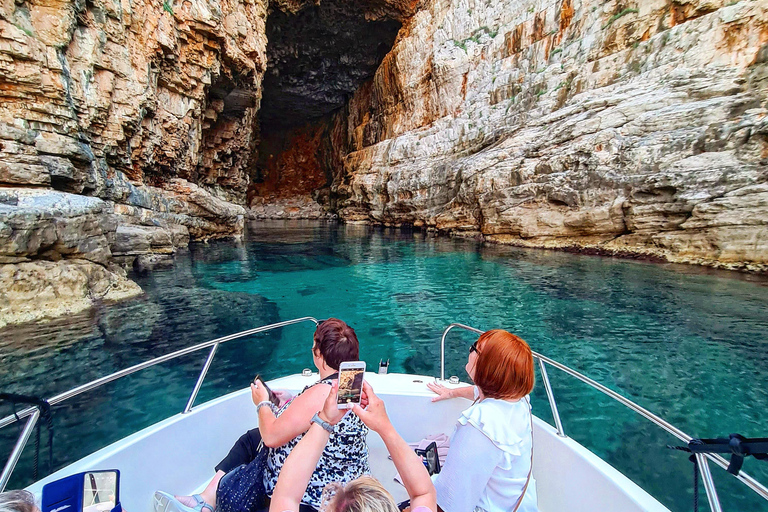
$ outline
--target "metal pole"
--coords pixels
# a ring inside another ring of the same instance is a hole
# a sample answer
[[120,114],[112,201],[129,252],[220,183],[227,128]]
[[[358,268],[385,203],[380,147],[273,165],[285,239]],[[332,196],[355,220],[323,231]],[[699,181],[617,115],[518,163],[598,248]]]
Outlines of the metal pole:
[[[216,344],[258,333],[306,321],[313,321],[317,326],[318,322],[314,317],[304,317],[296,319],[272,324],[237,333],[212,340],[179,350],[133,366],[98,379],[77,387],[48,399],[49,405],[55,405],[73,397],[128,375],[152,366],[210,347]],[[10,415],[0,419],[0,429],[17,421],[16,415]],[[18,420],[27,417],[35,410],[33,406],[18,412]]]
[[559,413],[551,385],[545,365],[545,363],[541,358],[537,358],[540,366],[540,371],[550,405],[554,420],[558,435],[562,437],[566,437],[564,431]]
[[[222,337],[179,350],[138,364],[92,381],[55,396],[47,400],[50,405],[55,405],[86,392],[97,388],[108,383],[144,369],[209,347],[214,347],[224,342],[254,334],[311,320],[316,325],[320,324],[314,317],[303,317],[259,327]],[[35,407],[29,407],[13,415],[10,415],[0,419],[0,429],[22,419],[30,417],[13,450],[7,461],[0,479],[0,493],[6,485],[30,436],[32,428],[39,419],[39,410]],[[205,376],[214,352],[213,348],[202,374],[198,381],[195,392],[187,405],[190,409]]]
[[35,408],[34,411],[29,418],[8,459],[1,475],[0,476],[0,492],[4,491],[6,486],[17,463],[40,415],[39,409]]
[[707,459],[704,454],[696,453],[696,457],[710,506],[712,512],[722,512],[721,506],[719,500],[708,464]]
[[533,355],[548,364],[570,375],[609,396],[657,425],[672,435],[686,443],[690,441],[692,437],[651,412],[614,391],[586,376],[558,362],[535,352],[534,351]]
[[458,323],[452,323],[444,330],[442,335],[441,342],[441,369],[440,380],[443,381],[445,380],[445,373],[444,369],[445,363],[445,340],[448,333],[451,330],[455,327],[458,327],[481,335],[484,331],[462,324]]
[[[651,412],[603,385],[559,362],[533,351],[534,357],[570,375],[619,402],[682,441],[688,444],[692,437]],[[742,471],[735,477],[764,499],[768,501],[768,488],[746,472]],[[444,332],[441,342],[441,378],[444,379],[444,343],[447,332],[454,327],[458,327],[478,333],[483,333],[479,330],[456,322],[448,326]],[[729,461],[717,454],[702,454],[723,469],[727,469]]]
[[183,414],[189,413],[194,404],[196,398],[200,390],[204,380],[209,370],[220,343],[216,343],[212,348],[197,381],[195,386],[183,411]]

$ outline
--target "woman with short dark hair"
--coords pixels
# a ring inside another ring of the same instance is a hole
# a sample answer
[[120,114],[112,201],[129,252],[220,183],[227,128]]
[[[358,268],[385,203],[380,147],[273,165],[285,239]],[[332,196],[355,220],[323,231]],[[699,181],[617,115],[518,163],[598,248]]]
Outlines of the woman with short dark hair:
[[438,505],[444,512],[534,512],[538,510],[535,483],[532,474],[532,415],[528,396],[534,387],[534,368],[532,351],[524,340],[504,330],[492,330],[482,334],[470,348],[466,371],[476,385],[450,389],[436,383],[427,386],[438,395],[433,401],[456,397],[475,399],[474,404],[462,413],[451,441],[445,465],[435,481]]
[[[319,324],[314,334],[312,351],[314,363],[319,372],[320,380],[306,388],[298,395],[279,407],[269,402],[267,390],[259,382],[251,385],[252,399],[258,410],[259,427],[249,431],[238,440],[225,458],[215,468],[216,474],[203,492],[198,495],[173,497],[163,492],[156,493],[156,498],[160,503],[156,510],[187,512],[214,512],[218,483],[228,471],[254,460],[261,440],[269,450],[264,478],[264,484],[268,495],[272,495],[281,468],[287,457],[309,428],[314,414],[321,409],[330,391],[341,362],[359,360],[359,344],[354,329],[339,319],[331,318]],[[323,488],[327,483],[342,481],[346,483],[370,472],[366,436],[369,430],[356,415],[348,415],[335,428],[330,437],[328,449],[324,451],[308,485],[302,501],[302,511],[308,512],[319,507]]]

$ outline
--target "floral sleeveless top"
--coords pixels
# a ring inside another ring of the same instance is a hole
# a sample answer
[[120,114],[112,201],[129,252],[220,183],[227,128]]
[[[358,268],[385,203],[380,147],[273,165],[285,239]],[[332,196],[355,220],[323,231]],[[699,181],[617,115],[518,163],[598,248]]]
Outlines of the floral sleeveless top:
[[[323,488],[328,484],[335,482],[347,483],[359,477],[370,473],[368,448],[366,438],[369,430],[354,413],[350,412],[336,425],[322,454],[301,502],[316,509],[320,508]],[[303,432],[284,445],[276,448],[269,448],[264,476],[264,483],[267,494],[271,496],[276,485],[279,472],[291,451],[303,437]],[[313,386],[323,383],[327,385],[333,384],[331,379],[325,379],[303,389],[302,393]],[[288,401],[276,412],[276,416],[282,414],[292,402]]]

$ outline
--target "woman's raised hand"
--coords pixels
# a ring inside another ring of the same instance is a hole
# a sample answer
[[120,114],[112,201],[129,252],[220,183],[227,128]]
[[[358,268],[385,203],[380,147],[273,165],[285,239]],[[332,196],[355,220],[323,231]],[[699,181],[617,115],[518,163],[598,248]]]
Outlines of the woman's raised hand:
[[330,392],[325,401],[321,413],[322,419],[333,425],[337,424],[345,415],[348,411],[348,409],[338,409],[337,401],[338,385],[338,379],[333,381],[333,384]]
[[440,384],[436,382],[428,382],[427,387],[432,391],[438,395],[432,398],[432,402],[435,402],[452,398],[454,397],[453,390],[444,386]]
[[365,409],[359,405],[353,406],[353,411],[363,422],[368,427],[376,432],[381,433],[382,430],[392,426],[387,414],[384,402],[374,393],[372,388],[365,380],[363,383],[363,392],[365,397],[367,397],[368,404]]

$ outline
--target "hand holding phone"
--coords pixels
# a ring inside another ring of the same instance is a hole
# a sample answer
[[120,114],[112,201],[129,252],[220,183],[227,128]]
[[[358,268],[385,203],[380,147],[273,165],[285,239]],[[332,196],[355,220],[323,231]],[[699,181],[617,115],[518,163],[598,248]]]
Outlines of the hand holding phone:
[[332,425],[336,425],[349,411],[338,408],[336,403],[337,399],[338,384],[338,380],[332,384],[332,388],[324,403],[323,408],[319,413],[322,419]]
[[267,393],[267,400],[268,400],[277,406],[281,405],[280,404],[280,399],[276,395],[266,384],[260,375],[256,375],[253,381],[254,385],[263,387]]
[[364,375],[366,364],[363,360],[353,362],[341,362],[339,369],[338,389],[337,398],[337,405],[338,409],[351,409],[355,404],[361,404]]
[[416,454],[422,457],[423,462],[428,471],[429,475],[439,474],[441,470],[437,449],[437,446],[435,442],[431,442],[424,450],[415,449]]
[[364,400],[358,407],[354,407],[353,411],[363,422],[367,426],[372,430],[380,434],[389,429],[394,429],[388,417],[385,405],[382,399],[377,396],[368,382],[363,382],[363,391],[367,398],[367,405]]

